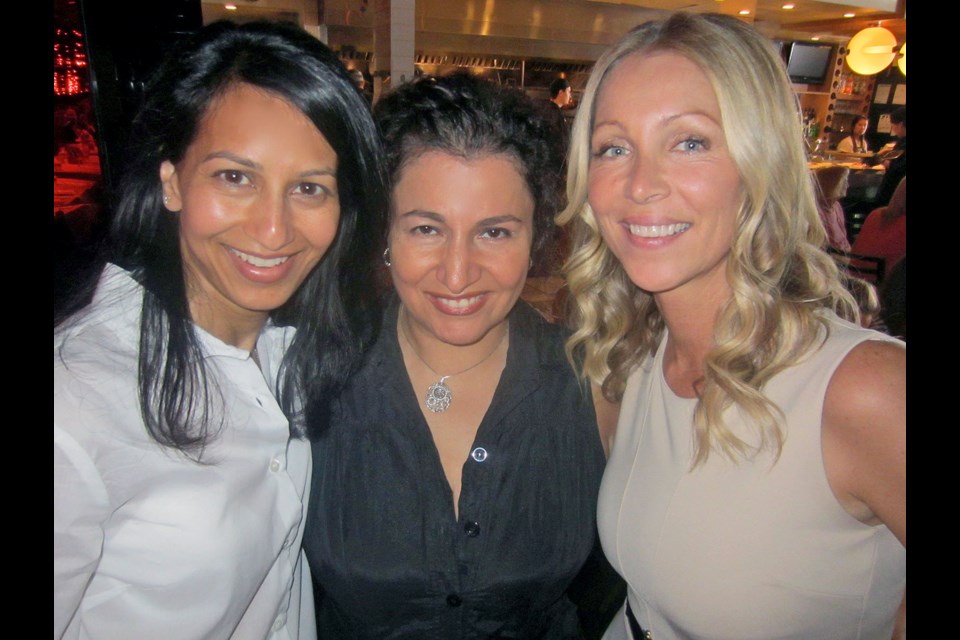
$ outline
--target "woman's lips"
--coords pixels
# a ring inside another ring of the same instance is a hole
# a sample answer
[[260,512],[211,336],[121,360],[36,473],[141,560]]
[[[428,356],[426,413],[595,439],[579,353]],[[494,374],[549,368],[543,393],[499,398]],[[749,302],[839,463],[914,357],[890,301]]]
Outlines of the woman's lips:
[[260,284],[272,284],[285,278],[294,264],[293,255],[274,256],[268,257],[247,253],[233,247],[227,247],[228,253],[231,257],[234,265],[240,275],[252,282]]
[[475,312],[483,306],[486,298],[485,294],[479,294],[468,296],[462,296],[452,297],[433,294],[427,294],[429,299],[437,309],[443,313],[450,315],[468,315]]
[[243,252],[233,247],[228,247],[229,251],[239,258],[239,259],[256,267],[266,268],[270,268],[278,266],[288,260],[291,256],[279,256],[271,258],[265,258]]
[[646,238],[657,238],[673,236],[684,232],[692,226],[688,223],[679,223],[659,225],[647,225],[631,224],[627,223],[628,230],[631,235]]
[[621,225],[628,243],[636,247],[646,249],[654,249],[670,245],[677,240],[692,227],[692,223],[680,223],[674,222],[663,224],[638,223],[634,221],[623,221]]

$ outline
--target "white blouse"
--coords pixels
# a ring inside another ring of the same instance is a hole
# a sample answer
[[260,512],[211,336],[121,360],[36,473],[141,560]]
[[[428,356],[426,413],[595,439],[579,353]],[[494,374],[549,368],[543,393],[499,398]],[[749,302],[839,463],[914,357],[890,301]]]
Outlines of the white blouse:
[[862,140],[862,144],[858,147],[855,147],[852,136],[848,136],[840,140],[836,147],[838,151],[853,153],[870,153],[865,139]]
[[214,638],[310,640],[316,637],[310,574],[300,550],[311,467],[309,442],[290,438],[288,422],[273,396],[273,382],[294,330],[267,326],[256,344],[263,373],[244,350],[228,345],[196,328],[225,408],[221,428],[198,463],[156,443],[147,433],[140,414],[137,385],[137,353],[142,290],[126,271],[109,264],[91,305],[54,336],[54,638],[78,638]]

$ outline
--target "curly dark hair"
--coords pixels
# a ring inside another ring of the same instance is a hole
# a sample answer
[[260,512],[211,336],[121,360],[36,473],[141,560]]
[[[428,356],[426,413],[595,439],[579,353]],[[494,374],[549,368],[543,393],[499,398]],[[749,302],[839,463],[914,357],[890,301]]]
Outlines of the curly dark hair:
[[399,87],[382,98],[375,107],[374,114],[384,144],[390,183],[395,186],[406,164],[428,150],[436,150],[465,158],[472,158],[487,154],[506,154],[515,160],[534,201],[532,258],[535,268],[545,257],[557,232],[553,218],[564,205],[563,160],[552,137],[552,126],[536,103],[519,90],[501,86],[464,72],[441,77],[423,77]]

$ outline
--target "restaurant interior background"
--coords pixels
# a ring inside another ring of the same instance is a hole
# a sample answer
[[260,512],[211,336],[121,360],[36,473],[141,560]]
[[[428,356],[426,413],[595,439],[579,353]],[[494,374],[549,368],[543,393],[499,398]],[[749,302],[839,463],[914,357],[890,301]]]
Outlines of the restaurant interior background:
[[[906,101],[905,49],[906,33],[906,0],[625,0],[232,0],[165,0],[156,3],[118,2],[111,0],[54,0],[54,309],[89,259],[107,221],[106,195],[117,181],[120,148],[146,79],[165,49],[179,38],[214,20],[284,19],[298,23],[336,50],[347,67],[361,70],[374,89],[374,100],[395,81],[392,75],[443,75],[461,67],[546,100],[550,81],[563,76],[572,84],[574,101],[564,115],[572,119],[592,65],[606,47],[634,25],[680,10],[732,14],[750,22],[779,47],[786,62],[793,56],[819,68],[798,70],[795,85],[812,152],[825,151],[847,133],[854,114],[868,115],[870,148],[877,149],[890,140],[888,113]],[[895,37],[896,61],[872,75],[857,75],[847,63],[851,38],[865,29],[881,26]],[[858,192],[854,183],[851,196],[869,202],[870,193]]]

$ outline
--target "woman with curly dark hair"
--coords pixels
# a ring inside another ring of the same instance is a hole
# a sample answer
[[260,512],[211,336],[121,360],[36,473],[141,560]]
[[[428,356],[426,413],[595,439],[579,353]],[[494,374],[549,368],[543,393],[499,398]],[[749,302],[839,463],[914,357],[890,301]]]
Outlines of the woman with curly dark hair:
[[383,257],[395,290],[387,304],[379,341],[334,406],[328,425],[318,425],[313,453],[317,461],[304,546],[323,592],[317,605],[320,636],[335,638],[579,638],[577,611],[566,591],[595,546],[595,501],[606,456],[589,387],[581,386],[562,349],[566,331],[548,323],[519,298],[528,273],[548,245],[562,197],[560,162],[538,107],[519,92],[460,74],[436,79],[426,78],[400,87],[377,103],[375,114],[385,145],[392,190]]

